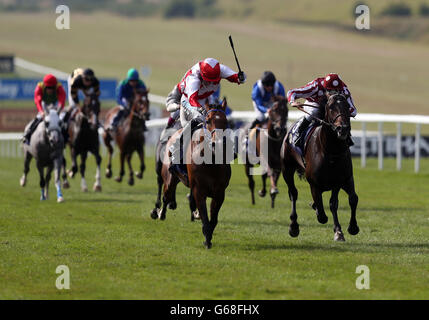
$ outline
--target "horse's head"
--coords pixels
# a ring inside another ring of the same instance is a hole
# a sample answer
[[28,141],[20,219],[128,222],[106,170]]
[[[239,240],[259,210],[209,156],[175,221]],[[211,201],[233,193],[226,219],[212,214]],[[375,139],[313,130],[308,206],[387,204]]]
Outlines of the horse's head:
[[286,132],[287,128],[286,126],[288,118],[288,114],[287,101],[285,97],[279,96],[273,96],[274,102],[272,106],[269,110],[268,115],[269,121],[268,126],[269,130],[271,128],[275,132],[277,137],[283,136]]
[[149,120],[150,115],[149,110],[149,101],[148,96],[149,90],[143,89],[136,89],[134,93],[134,99],[133,103],[132,110],[133,115],[138,117],[138,118],[146,121]]
[[206,127],[211,133],[216,129],[226,130],[228,127],[228,123],[225,111],[227,106],[227,101],[225,97],[220,104],[209,104],[207,99],[204,107],[207,112],[206,120]]
[[94,127],[97,125],[96,122],[96,118],[100,111],[100,104],[98,98],[95,94],[91,94],[91,95],[86,96],[83,103],[83,106],[81,111],[86,118],[87,118],[89,123]]
[[337,93],[333,93],[328,96],[328,100],[325,107],[325,121],[331,124],[331,128],[332,128],[339,139],[345,140],[349,137],[351,132],[350,115],[349,105],[347,101],[347,97],[345,95]]
[[44,119],[44,123],[46,132],[50,146],[54,148],[57,146],[62,142],[61,137],[62,139],[61,126],[61,121],[59,117],[58,112],[53,108],[49,108],[47,114]]

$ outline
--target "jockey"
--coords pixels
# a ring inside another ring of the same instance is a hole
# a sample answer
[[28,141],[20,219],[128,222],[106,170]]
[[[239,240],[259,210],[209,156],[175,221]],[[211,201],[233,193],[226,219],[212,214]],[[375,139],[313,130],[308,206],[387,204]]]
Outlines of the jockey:
[[272,99],[273,95],[279,95],[285,98],[285,91],[284,87],[281,82],[277,81],[275,75],[270,71],[265,71],[262,76],[254,85],[252,91],[252,97],[254,109],[256,114],[256,118],[251,125],[250,129],[254,128],[257,124],[262,123],[266,118],[265,114],[266,114],[273,104]]
[[[199,62],[186,72],[182,79],[172,91],[167,98],[167,110],[171,112],[180,108],[180,121],[184,129],[176,141],[180,141],[184,131],[193,130],[199,124],[205,120],[207,113],[203,106],[205,102],[212,94],[218,90],[221,79],[226,79],[230,82],[241,84],[246,81],[246,76],[243,72],[237,73],[228,67],[220,63],[215,59],[211,58],[207,58]],[[181,159],[180,154],[180,147],[176,143],[171,145],[170,151],[172,155],[171,159],[172,161],[169,170],[173,173],[177,171],[184,174],[179,164]],[[188,141],[184,141],[182,145],[186,146]]]
[[142,80],[140,80],[138,71],[133,68],[128,70],[127,78],[120,83],[117,89],[117,102],[120,108],[119,112],[113,117],[109,126],[107,130],[115,131],[120,121],[130,110],[132,106],[134,95],[135,90],[140,89],[146,90],[146,86]]
[[[350,108],[350,116],[355,117],[357,113],[357,109],[354,105],[351,95],[345,83],[340,78],[338,74],[334,73],[330,73],[325,78],[317,78],[301,88],[292,89],[287,92],[287,97],[290,104],[295,107],[301,104],[295,100],[301,98],[306,99],[305,104],[314,106],[315,108],[304,106],[304,111],[310,113],[301,118],[295,127],[293,138],[293,143],[296,144],[300,140],[301,136],[311,122],[314,117],[320,118],[324,115],[323,110],[328,97],[333,93],[340,93],[346,95]],[[349,145],[353,144],[350,138]]]
[[[86,97],[93,94],[98,98],[100,95],[100,89],[99,80],[95,76],[93,70],[88,68],[86,69],[79,68],[74,70],[68,78],[68,95],[69,103],[70,107],[67,113],[68,114],[67,119],[74,111],[79,104],[79,100],[78,93],[80,89]],[[96,113],[96,123],[98,123],[98,110]]]
[[33,120],[24,133],[23,142],[29,144],[31,136],[36,129],[39,124],[44,119],[44,113],[49,111],[45,109],[50,105],[54,105],[59,113],[63,109],[65,104],[66,94],[64,89],[61,83],[57,81],[56,77],[51,74],[49,74],[44,77],[43,82],[39,82],[35,88],[34,99],[38,112],[37,116]]

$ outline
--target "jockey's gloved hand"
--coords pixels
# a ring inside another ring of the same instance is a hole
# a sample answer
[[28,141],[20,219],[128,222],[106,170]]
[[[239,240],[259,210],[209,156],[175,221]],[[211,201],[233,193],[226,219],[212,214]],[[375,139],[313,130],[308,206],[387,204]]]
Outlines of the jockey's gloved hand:
[[200,107],[199,110],[199,111],[204,118],[207,118],[208,117],[208,113],[206,109],[204,107]]
[[247,78],[246,74],[242,71],[241,70],[238,74],[239,83],[242,84],[240,83],[245,83],[247,79]]

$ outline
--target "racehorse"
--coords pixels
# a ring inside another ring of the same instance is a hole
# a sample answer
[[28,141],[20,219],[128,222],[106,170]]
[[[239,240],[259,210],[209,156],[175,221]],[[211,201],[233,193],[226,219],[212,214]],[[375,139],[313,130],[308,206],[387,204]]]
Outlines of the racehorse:
[[297,220],[296,204],[298,193],[294,183],[294,176],[295,170],[304,175],[310,186],[314,203],[312,207],[316,212],[317,218],[320,223],[324,224],[329,220],[324,211],[322,193],[326,191],[332,191],[330,201],[330,209],[332,213],[334,222],[334,241],[345,241],[337,215],[338,205],[338,193],[342,189],[348,194],[351,211],[351,216],[348,231],[351,235],[356,235],[359,231],[356,219],[356,210],[358,202],[358,197],[355,191],[351,155],[347,141],[350,137],[351,131],[349,105],[347,101],[347,97],[341,94],[329,95],[325,108],[324,120],[316,118],[314,119],[322,124],[316,127],[310,134],[304,147],[303,158],[291,143],[293,136],[289,133],[285,138],[282,148],[282,173],[289,190],[289,196],[292,203],[291,222],[289,229],[289,235],[296,238],[299,234],[299,227]]
[[[63,156],[64,142],[61,130],[61,125],[59,116],[56,110],[51,106],[49,106],[45,114],[44,121],[40,123],[31,137],[29,144],[24,144],[23,146],[25,155],[24,166],[24,173],[20,180],[20,184],[23,188],[26,184],[29,167],[32,157],[36,158],[36,163],[40,178],[41,195],[40,200],[47,200],[48,198],[49,184],[51,177],[52,170],[55,170],[55,183],[57,191],[57,202],[64,202],[61,188],[60,173],[63,160]],[[47,167],[46,176],[44,176],[44,168]]]
[[[268,159],[264,159],[268,166],[268,176],[270,176],[271,190],[270,188],[271,203],[271,207],[274,208],[275,198],[278,193],[277,183],[281,170],[280,150],[287,130],[287,123],[288,115],[287,100],[281,96],[273,96],[274,103],[268,112],[268,121],[255,127],[246,139],[255,139],[256,155],[259,156],[264,156],[261,152],[261,143],[266,140],[268,144]],[[251,194],[252,204],[255,204],[254,188],[255,184],[251,170],[254,165],[250,162],[248,153],[246,151],[245,171],[248,178],[248,184]],[[266,193],[266,184],[267,172],[262,175],[262,188],[258,193],[260,197],[265,197]],[[266,134],[268,139],[261,139],[261,134]]]
[[138,153],[140,160],[140,172],[136,173],[137,179],[142,179],[145,168],[144,159],[144,135],[145,121],[149,119],[149,107],[148,90],[139,89],[135,91],[134,100],[129,115],[119,124],[115,133],[110,132],[107,128],[111,120],[119,110],[119,106],[112,109],[106,114],[105,127],[105,131],[103,136],[104,142],[108,150],[108,163],[106,171],[106,177],[111,179],[112,175],[111,164],[113,148],[110,142],[114,140],[119,147],[120,151],[120,171],[119,176],[115,178],[115,181],[121,182],[125,173],[124,166],[124,162],[126,158],[129,168],[129,178],[128,183],[131,187],[134,183],[134,175],[131,163],[132,154],[136,151]]
[[81,181],[81,188],[83,192],[87,192],[88,190],[87,184],[85,178],[86,161],[88,152],[91,152],[95,157],[97,168],[93,190],[99,192],[102,190],[101,181],[100,166],[102,159],[99,150],[99,137],[97,125],[96,116],[99,112],[100,106],[98,99],[95,95],[90,95],[85,97],[82,108],[78,109],[70,121],[68,129],[68,133],[69,137],[68,141],[70,146],[71,154],[72,166],[68,173],[72,179],[78,171],[77,160],[77,156],[80,155],[81,161],[80,167]]
[[[180,174],[177,176],[170,173],[168,169],[170,161],[168,151],[165,154],[161,172],[164,186],[163,191],[163,199],[162,208],[155,208],[151,214],[151,218],[164,220],[166,216],[167,207],[174,210],[176,206],[175,195],[177,185],[181,180],[191,191],[190,198],[191,208],[193,203],[198,210],[202,223],[202,231],[205,238],[204,244],[207,249],[211,248],[213,233],[218,221],[218,214],[225,198],[225,191],[229,183],[231,172],[230,162],[233,158],[232,153],[233,149],[231,144],[231,150],[228,150],[228,144],[223,133],[219,139],[219,129],[223,132],[227,129],[228,125],[227,119],[225,114],[226,102],[225,98],[221,105],[209,105],[207,100],[204,107],[207,111],[207,115],[204,122],[204,128],[197,130],[194,134],[198,139],[193,138],[189,145],[185,149],[187,177]],[[169,140],[167,144],[167,151],[182,129],[179,129]],[[208,217],[206,201],[208,197],[212,198],[210,209],[210,220]],[[211,162],[195,160],[207,156],[206,152],[211,155]],[[215,158],[215,151],[221,150],[222,159],[218,162]],[[209,148],[213,153],[208,152]],[[209,139],[204,139],[205,135]]]

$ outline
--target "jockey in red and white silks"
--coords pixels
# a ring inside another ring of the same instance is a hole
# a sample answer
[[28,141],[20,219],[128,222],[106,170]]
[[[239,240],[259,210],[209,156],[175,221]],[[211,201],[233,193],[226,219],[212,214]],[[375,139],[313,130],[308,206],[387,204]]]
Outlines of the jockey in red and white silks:
[[[219,63],[215,58],[207,58],[196,64],[186,72],[181,81],[179,82],[168,96],[166,101],[167,109],[170,113],[180,108],[180,119],[184,132],[191,129],[190,127],[191,119],[195,124],[204,120],[206,112],[203,107],[206,101],[219,87],[220,81],[223,79],[239,84],[244,83],[246,79],[245,73],[239,74],[228,67]],[[172,163],[177,160],[175,155],[176,151],[175,147],[172,148]]]

